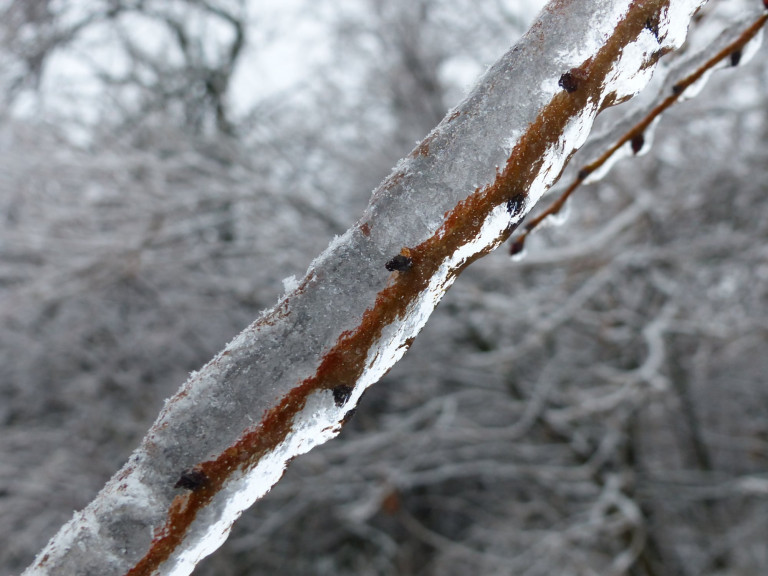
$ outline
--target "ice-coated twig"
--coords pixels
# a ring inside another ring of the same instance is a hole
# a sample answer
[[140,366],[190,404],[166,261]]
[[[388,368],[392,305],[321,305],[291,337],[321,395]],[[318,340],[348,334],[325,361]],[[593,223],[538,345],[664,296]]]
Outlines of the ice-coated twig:
[[576,189],[592,175],[605,166],[623,146],[629,143],[633,152],[637,155],[646,145],[645,134],[661,114],[683,98],[684,92],[706,77],[719,63],[729,58],[733,66],[738,65],[742,58],[742,52],[746,45],[755,38],[762,29],[768,19],[768,14],[763,14],[756,19],[734,40],[721,49],[692,72],[681,80],[674,83],[670,94],[661,102],[653,108],[638,122],[595,160],[585,165],[579,170],[575,179],[550,206],[525,225],[524,230],[510,245],[510,254],[515,255],[523,251],[527,236],[549,218],[557,215],[563,208],[566,202]]
[[75,574],[105,576],[188,575],[199,561],[221,545],[238,516],[279,481],[289,460],[338,434],[363,393],[401,358],[447,289],[467,265],[502,244],[560,174],[573,153],[584,143],[599,111],[630,98],[646,85],[660,56],[682,45],[691,16],[705,0],[557,0],[546,7],[525,37],[490,68],[467,98],[430,133],[376,190],[362,218],[315,259],[299,285],[240,334],[171,397],[138,449],[86,509],[61,529],[24,574],[28,576]]

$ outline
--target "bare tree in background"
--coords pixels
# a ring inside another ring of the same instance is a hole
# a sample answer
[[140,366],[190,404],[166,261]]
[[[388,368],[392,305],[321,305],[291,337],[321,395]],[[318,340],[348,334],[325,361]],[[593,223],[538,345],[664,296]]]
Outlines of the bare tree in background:
[[[759,58],[707,88],[716,98],[684,104],[660,126],[654,146],[644,158],[576,199],[568,224],[531,239],[528,259],[513,265],[499,255],[479,261],[453,290],[404,361],[370,392],[341,438],[296,461],[273,493],[243,518],[226,547],[197,570],[211,574],[301,573],[532,573],[714,574],[762,571],[766,566],[765,291],[765,67]],[[331,140],[318,120],[303,122],[303,110],[271,109],[250,134],[188,137],[187,113],[131,118],[132,126],[83,152],[47,128],[9,119],[4,125],[2,273],[3,292],[2,373],[0,497],[4,571],[18,572],[73,509],[84,505],[135,445],[165,396],[278,294],[282,277],[303,272],[318,243],[347,227],[365,200],[343,177],[348,166],[367,163],[383,170],[410,147],[404,131],[412,125],[411,141],[424,135],[409,115],[423,105],[418,77],[401,80],[420,66],[400,67],[414,48],[383,40],[397,87],[362,95],[356,109],[388,110],[393,128],[385,143],[370,134]],[[440,38],[440,3],[424,4],[423,37]],[[453,51],[430,41],[436,53],[419,55],[429,69]],[[297,173],[296,152],[322,167],[311,176]],[[702,15],[699,30],[720,26],[715,9]],[[433,92],[437,104],[455,87],[444,85]],[[371,186],[381,174],[355,175]],[[413,105],[397,90],[414,89]],[[385,39],[404,33],[394,24]]]

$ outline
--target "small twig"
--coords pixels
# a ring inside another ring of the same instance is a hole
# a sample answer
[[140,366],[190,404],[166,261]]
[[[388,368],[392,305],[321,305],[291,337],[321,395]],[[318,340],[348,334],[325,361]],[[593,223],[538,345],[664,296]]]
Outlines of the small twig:
[[[644,142],[644,133],[654,120],[679,100],[684,91],[696,82],[721,61],[729,58],[732,65],[738,65],[744,46],[757,35],[768,19],[768,14],[763,14],[734,41],[726,46],[704,63],[692,73],[672,86],[672,93],[667,97],[593,162],[585,165],[578,171],[576,178],[564,192],[544,211],[525,225],[525,230],[510,244],[510,255],[522,253],[527,236],[541,224],[546,218],[558,214],[568,199],[587,177],[606,163],[623,145],[630,141],[633,152],[637,153],[642,149]],[[768,0],[764,1],[768,9]]]

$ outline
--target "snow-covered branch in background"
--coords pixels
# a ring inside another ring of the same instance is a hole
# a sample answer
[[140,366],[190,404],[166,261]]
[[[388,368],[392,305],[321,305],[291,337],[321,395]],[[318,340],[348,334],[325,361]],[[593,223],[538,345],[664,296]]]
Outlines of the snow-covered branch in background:
[[89,506],[62,528],[27,571],[26,575],[59,574],[137,575],[190,573],[199,560],[220,546],[240,513],[270,489],[292,458],[337,435],[363,393],[401,358],[453,281],[466,266],[501,244],[559,176],[572,154],[585,142],[597,113],[634,95],[646,85],[660,56],[682,44],[692,14],[703,1],[687,0],[557,0],[544,10],[525,37],[490,68],[470,94],[379,186],[360,220],[316,259],[300,282],[189,380],[167,404],[138,449]]

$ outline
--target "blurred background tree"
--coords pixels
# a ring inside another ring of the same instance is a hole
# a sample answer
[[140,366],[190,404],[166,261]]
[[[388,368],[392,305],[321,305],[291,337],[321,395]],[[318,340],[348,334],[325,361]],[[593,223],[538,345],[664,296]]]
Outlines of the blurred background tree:
[[[768,567],[768,273],[766,187],[768,180],[768,67],[764,48],[749,64],[714,76],[702,95],[667,114],[649,151],[572,199],[567,223],[530,238],[527,259],[514,263],[498,252],[473,265],[457,282],[405,359],[368,393],[341,437],[296,461],[272,493],[242,517],[225,547],[198,567],[196,574],[558,574],[702,575],[763,573]],[[302,274],[321,246],[356,220],[376,182],[460,100],[467,85],[525,30],[539,3],[435,0],[339,3],[296,0],[271,9],[243,0],[104,0],[92,1],[7,0],[0,7],[0,450],[0,575],[19,573],[60,525],[87,502],[127,457],[170,394],[283,291],[281,279]],[[699,15],[694,32],[705,38],[749,2],[713,2]]]

